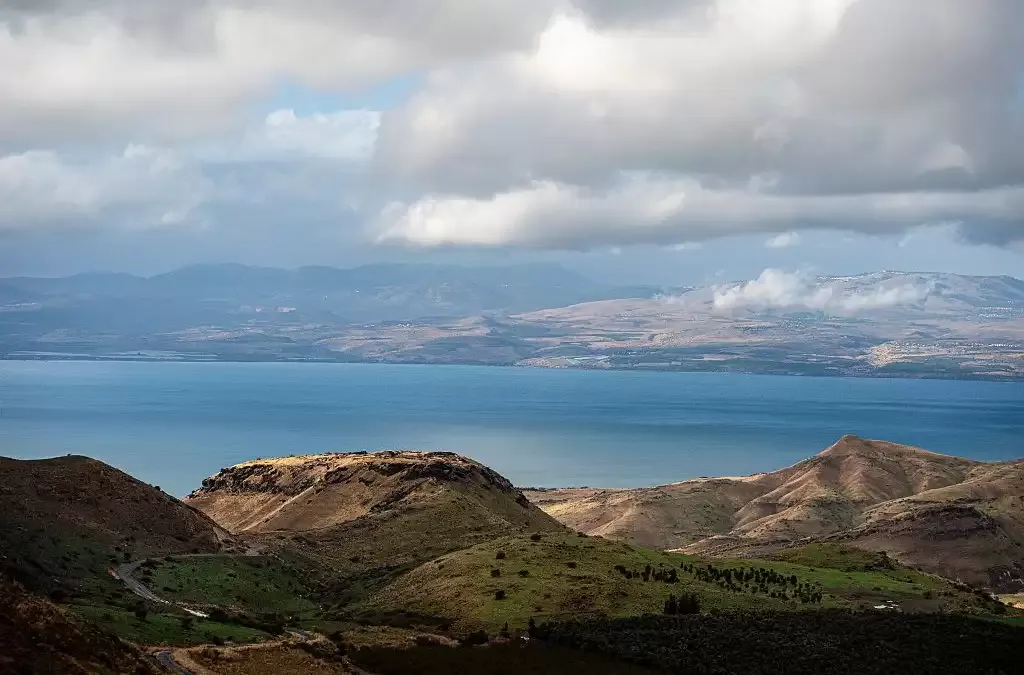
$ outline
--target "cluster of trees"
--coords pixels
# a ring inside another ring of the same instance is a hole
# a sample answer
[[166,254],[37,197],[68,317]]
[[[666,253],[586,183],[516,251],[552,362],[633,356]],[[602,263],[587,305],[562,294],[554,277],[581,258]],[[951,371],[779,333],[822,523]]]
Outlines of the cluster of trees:
[[[796,575],[785,575],[771,569],[761,568],[720,568],[712,564],[696,565],[689,563],[681,563],[679,570],[706,583],[712,583],[725,590],[736,592],[760,593],[771,598],[787,600],[797,600],[804,604],[814,604],[821,603],[823,594],[819,586],[801,582]],[[648,563],[643,570],[628,569],[625,565],[619,564],[614,567],[615,571],[627,579],[639,579],[645,582],[652,581],[675,584],[680,581],[679,571],[672,567],[654,567]]]
[[638,578],[645,582],[652,581],[657,581],[672,584],[676,584],[679,580],[678,571],[674,568],[655,568],[648,563],[642,571],[628,569],[623,565],[620,564],[615,566],[615,571],[628,579]]
[[698,565],[683,563],[680,569],[707,583],[713,583],[726,591],[760,593],[772,598],[798,600],[805,604],[821,603],[823,597],[822,590],[816,585],[801,582],[797,576],[782,574],[772,569],[760,568],[720,568],[712,564]]

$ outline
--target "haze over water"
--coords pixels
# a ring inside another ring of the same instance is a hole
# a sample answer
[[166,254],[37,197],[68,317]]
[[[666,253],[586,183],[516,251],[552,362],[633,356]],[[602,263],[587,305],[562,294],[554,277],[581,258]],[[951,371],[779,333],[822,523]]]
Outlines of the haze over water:
[[813,455],[847,433],[917,445],[931,450],[988,461],[1024,457],[1024,388],[1019,383],[819,378],[693,373],[615,372],[416,365],[231,363],[30,362],[0,361],[0,455],[33,458],[72,453],[96,457],[181,496],[222,467],[257,457],[353,450],[402,449],[450,450],[468,455],[498,470],[520,486],[579,485],[625,487],[659,484],[705,475],[736,475],[777,469]]

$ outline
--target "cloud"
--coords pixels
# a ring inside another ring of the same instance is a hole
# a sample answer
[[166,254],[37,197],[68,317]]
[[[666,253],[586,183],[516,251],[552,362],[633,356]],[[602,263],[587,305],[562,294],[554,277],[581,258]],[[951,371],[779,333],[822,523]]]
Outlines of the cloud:
[[795,232],[786,232],[775,236],[767,240],[764,245],[769,248],[787,248],[796,246],[800,244],[802,239],[799,233]]
[[422,247],[461,246],[494,247],[508,246],[575,249],[643,243],[670,244],[682,241],[697,241],[746,232],[769,232],[792,227],[867,231],[882,234],[951,218],[980,228],[990,224],[997,229],[1018,221],[1024,211],[1024,187],[994,189],[976,192],[927,192],[797,196],[724,189],[707,189],[696,180],[632,175],[612,188],[600,189],[546,182],[484,198],[452,196],[429,196],[411,203],[393,202],[384,209],[374,225],[379,243],[397,242]]
[[714,289],[711,305],[714,312],[729,312],[743,309],[756,310],[768,310],[773,309],[822,311],[845,314],[892,308],[920,303],[933,294],[934,288],[927,283],[903,282],[892,283],[884,279],[862,286],[850,286],[850,279],[816,279],[806,274],[769,268],[764,270],[758,278],[744,283],[723,285]]
[[0,155],[0,231],[20,231],[43,227],[74,228],[146,228],[228,224],[224,220],[260,218],[277,221],[278,228],[294,227],[306,220],[331,217],[351,220],[353,211],[361,208],[361,199],[373,193],[364,183],[363,168],[374,143],[379,113],[366,110],[349,110],[301,116],[288,108],[271,113],[259,123],[207,142],[161,147],[134,143],[104,154],[37,150]]
[[173,153],[145,146],[130,145],[121,154],[92,161],[75,161],[48,151],[33,151],[0,157],[0,230],[25,228],[41,221],[68,224],[91,222],[100,217],[121,214],[135,226],[179,223],[210,195],[211,185],[207,179],[182,162]]
[[0,8],[0,101],[0,141],[74,140],[80,138],[119,137],[126,132],[188,135],[226,128],[246,102],[270,94],[281,81],[292,81],[320,89],[343,89],[370,85],[387,78],[528,46],[550,14],[552,4],[546,0],[462,2],[458,0],[405,0],[399,3],[369,3],[358,0],[192,0],[170,3],[159,0],[67,0],[5,3]]
[[[2,227],[31,228],[78,217],[90,221],[187,223],[196,214],[226,221],[240,216],[226,205],[262,203],[267,213],[294,214],[296,205],[318,214],[359,212],[366,239],[393,246],[588,249],[700,241],[747,233],[790,244],[811,228],[892,235],[927,224],[957,222],[964,241],[1013,246],[1024,240],[1024,4],[1013,0],[671,0],[631,3],[608,0],[398,0],[377,4],[358,0],[7,0],[0,9],[0,159],[8,168],[0,187],[13,203],[0,207]],[[377,111],[338,102],[311,113],[279,92],[292,88],[337,101],[353,101],[365,89],[387,90],[401,76],[417,82],[415,90]],[[178,168],[160,173],[118,153],[132,143],[175,156]]]
[[[894,207],[909,213],[918,202],[944,201],[954,209],[927,208],[929,219],[954,220],[968,202],[985,202],[992,193],[1024,186],[1024,156],[1009,149],[1024,145],[1024,114],[1020,105],[1024,43],[1024,6],[1011,0],[788,0],[770,3],[735,0],[699,2],[658,4],[645,13],[598,2],[580,3],[580,11],[556,14],[530,50],[439,68],[408,104],[383,116],[376,160],[382,168],[419,187],[432,205],[456,198],[463,207],[488,201],[507,206],[540,185],[558,185],[585,200],[600,192],[604,202],[616,202],[624,176],[647,173],[694,184],[701,193],[734,196],[746,203],[773,198],[795,216],[792,223],[775,223],[775,231],[822,227],[821,218],[800,218],[804,212],[818,213],[823,199],[840,203],[852,196],[891,204],[872,220],[836,214],[823,226],[871,232],[895,231],[921,222],[888,216]],[[432,228],[447,242],[478,246],[504,240],[492,232],[502,226],[463,221],[434,208]],[[1024,211],[1019,207],[1001,219],[964,219],[965,237],[999,244],[1024,237]],[[649,241],[651,230],[626,216],[613,236],[605,224],[593,227],[593,245]],[[589,247],[588,235],[569,217],[539,221],[530,228],[563,230],[546,234],[546,241]],[[699,226],[706,238],[734,232],[735,220],[726,218],[717,230],[713,221]],[[743,228],[760,233],[776,218],[770,211],[761,218],[752,213]],[[422,244],[426,238],[411,227],[409,243]]]

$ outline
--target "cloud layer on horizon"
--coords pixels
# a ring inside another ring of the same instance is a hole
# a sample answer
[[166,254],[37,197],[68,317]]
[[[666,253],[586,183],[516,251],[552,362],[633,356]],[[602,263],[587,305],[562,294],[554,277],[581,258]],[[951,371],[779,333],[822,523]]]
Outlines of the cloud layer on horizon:
[[935,290],[931,284],[905,280],[894,283],[884,279],[856,288],[848,287],[847,280],[819,279],[806,273],[767,268],[755,279],[740,283],[720,285],[713,290],[711,305],[713,312],[727,313],[739,310],[794,310],[823,311],[838,314],[853,314],[899,307],[921,303],[931,296]]
[[[774,235],[766,246],[791,246],[809,229],[895,234],[924,225],[955,223],[968,241],[1008,246],[1024,239],[1024,4],[1011,0],[682,0],[627,4],[605,0],[481,0],[470,5],[452,0],[406,0],[374,5],[363,2],[196,0],[170,5],[156,0],[0,0],[0,62],[7,64],[0,82],[0,232],[52,227],[215,227],[238,206],[260,202],[262,217],[294,230],[298,213],[336,222],[352,239],[413,248],[471,247],[581,250],[642,244],[675,245],[747,233]],[[355,92],[411,77],[418,83],[408,97],[381,111],[362,106],[304,112],[283,104],[258,116],[252,106],[273,100],[283,82],[318,91]]]

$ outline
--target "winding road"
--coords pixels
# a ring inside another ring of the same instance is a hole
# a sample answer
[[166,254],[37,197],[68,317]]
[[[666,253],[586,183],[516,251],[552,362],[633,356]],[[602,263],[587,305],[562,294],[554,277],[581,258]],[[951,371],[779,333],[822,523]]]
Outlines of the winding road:
[[[133,576],[134,572],[149,559],[144,559],[138,561],[121,564],[116,568],[110,570],[111,576],[121,581],[131,592],[148,601],[176,607],[194,616],[202,618],[208,618],[208,614],[179,603],[173,602],[159,596]],[[184,675],[196,675],[193,671],[183,665],[176,660],[172,649],[162,649],[153,653],[154,658],[167,671]],[[285,632],[303,642],[317,641],[318,637],[315,633],[298,629],[286,628]],[[175,560],[221,555],[220,554],[191,554],[174,556]],[[262,645],[267,643],[252,643],[247,645],[243,644],[230,645],[233,647]],[[251,548],[245,555],[256,555]]]

